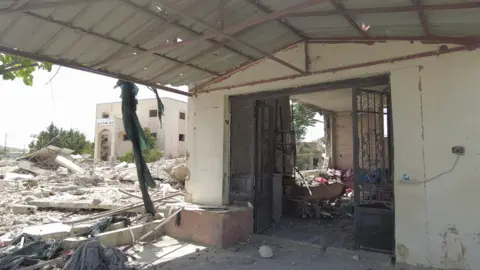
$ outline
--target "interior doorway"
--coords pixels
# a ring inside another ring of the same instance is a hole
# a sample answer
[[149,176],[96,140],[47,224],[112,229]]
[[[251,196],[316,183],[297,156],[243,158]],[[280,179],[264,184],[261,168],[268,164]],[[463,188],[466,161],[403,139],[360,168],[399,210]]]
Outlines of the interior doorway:
[[[254,208],[254,232],[327,246],[353,249],[358,248],[384,252],[393,252],[394,233],[393,183],[391,178],[393,167],[390,90],[388,76],[381,76],[373,78],[357,79],[309,86],[304,88],[284,89],[272,92],[230,97],[230,203],[250,203]],[[295,111],[291,104],[303,104],[320,115],[323,123],[321,137],[309,142],[296,135]],[[305,153],[299,150],[306,148],[317,149],[320,153],[306,155],[312,160],[305,166],[299,166]],[[372,242],[371,237],[384,239]]]

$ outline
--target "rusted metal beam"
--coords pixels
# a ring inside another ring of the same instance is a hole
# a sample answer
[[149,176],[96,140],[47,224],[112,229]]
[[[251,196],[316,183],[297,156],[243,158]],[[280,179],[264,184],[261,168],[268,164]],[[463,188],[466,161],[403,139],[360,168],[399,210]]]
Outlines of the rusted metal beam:
[[[309,0],[298,4],[294,5],[281,10],[276,11],[269,14],[251,19],[243,22],[231,27],[224,29],[223,33],[228,34],[234,34],[240,31],[249,27],[257,25],[264,22],[278,18],[290,13],[297,12],[306,8],[319,4],[327,2],[329,0]],[[164,50],[184,45],[191,44],[216,37],[219,35],[215,33],[213,34],[205,34],[193,39],[189,40],[184,40],[180,42],[176,43],[163,44],[156,47],[147,52],[160,52]]]
[[[290,24],[286,19],[278,18],[274,19],[279,22],[281,24],[286,28],[303,40],[307,40],[308,39],[304,33],[299,29]],[[274,12],[271,8],[264,4],[259,1],[261,0],[246,0],[246,1],[254,6],[258,9],[262,11],[267,14],[270,14]]]
[[[386,7],[369,8],[353,9],[346,9],[345,13],[350,15],[367,14],[397,13],[408,12],[414,12],[420,9],[424,12],[433,11],[452,10],[467,9],[480,8],[480,2],[464,2],[466,3],[443,4],[436,4],[413,6],[408,6]],[[338,15],[337,10],[329,11],[314,11],[292,12],[280,16],[286,18],[291,17],[312,17],[325,16]]]
[[219,30],[215,27],[210,25],[205,21],[203,19],[197,18],[185,12],[180,8],[174,4],[163,0],[158,0],[157,2],[161,3],[162,6],[173,12],[178,14],[183,17],[200,25],[217,34],[238,44],[249,48],[255,51],[264,57],[268,58],[280,64],[300,73],[303,74],[306,72],[301,69],[262,50],[252,45],[237,38],[232,35]]
[[[45,1],[28,3],[17,8],[10,8],[0,9],[0,15],[2,14],[6,14],[20,12],[35,10],[42,9],[55,8],[69,6],[74,5],[85,4],[95,2],[103,1],[107,1],[108,0],[62,0],[64,1],[59,1],[53,2],[49,1]],[[108,1],[113,1],[114,0],[110,0]]]
[[[68,28],[80,33],[89,35],[118,44],[125,46],[130,46],[130,44],[120,40],[111,37],[107,37],[94,32],[91,32],[64,22],[56,20],[52,18],[46,18],[36,14],[27,11],[22,14],[32,17],[42,21],[50,23],[55,24],[62,27]],[[188,63],[160,54],[156,53],[155,55],[166,60],[191,67],[192,68],[212,75],[219,76],[220,74],[210,70]],[[139,47],[135,47],[137,50],[145,52],[145,49]]]
[[318,38],[312,39],[307,42],[312,43],[336,43],[359,42],[365,43],[372,42],[399,41],[409,41],[432,42],[444,43],[459,44],[471,44],[480,42],[480,36],[453,37],[441,36],[369,36],[368,38],[362,37],[353,36],[351,37],[332,37]]
[[313,72],[307,75],[295,75],[279,77],[265,80],[261,80],[238,84],[224,86],[207,89],[193,89],[194,93],[210,92],[214,91],[231,89],[236,88],[280,81],[287,80],[295,79],[306,76],[323,74],[328,73],[334,73],[342,71],[361,68],[379,65],[382,64],[390,64],[395,62],[399,62],[428,57],[458,52],[476,50],[480,48],[480,43],[475,44],[450,48],[439,50],[434,50],[428,51],[396,57],[379,60],[372,61],[349,65],[333,68],[325,69]]
[[337,2],[335,1],[337,0],[329,0],[329,1],[334,8],[335,8],[338,13],[343,15],[343,16],[348,22],[360,35],[364,37],[368,37],[368,35],[357,23],[351,16],[352,15],[347,14],[345,9],[343,5]]
[[117,79],[120,79],[160,89],[169,92],[186,96],[191,96],[190,93],[166,86],[161,85],[154,83],[150,83],[125,75],[112,72],[96,70],[85,66],[79,63],[74,63],[74,62],[50,57],[13,49],[0,45],[0,53],[10,54],[31,59],[38,61],[47,62],[74,69],[93,73]]
[[421,4],[421,0],[412,0],[413,5],[416,7],[417,7],[417,15],[421,24],[422,24],[422,27],[426,36],[430,36],[431,34],[430,30],[429,29],[425,14],[421,8],[422,2]]

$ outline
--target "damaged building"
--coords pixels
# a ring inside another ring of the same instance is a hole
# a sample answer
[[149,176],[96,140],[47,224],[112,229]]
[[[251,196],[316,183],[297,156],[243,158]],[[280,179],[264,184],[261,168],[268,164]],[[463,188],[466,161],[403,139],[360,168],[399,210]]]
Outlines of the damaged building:
[[[476,119],[479,98],[480,34],[480,2],[472,0],[385,1],[373,0],[210,1],[206,2],[157,0],[77,1],[73,4],[58,0],[40,4],[2,4],[0,16],[0,51],[101,74],[188,96],[186,155],[189,176],[185,183],[185,202],[206,207],[200,210],[182,209],[182,220],[189,220],[169,230],[169,236],[210,246],[225,247],[248,239],[251,234],[273,235],[331,248],[365,250],[387,254],[400,266],[448,269],[478,269],[480,265],[478,238],[480,221],[474,218],[479,146],[476,141],[480,128]],[[325,124],[325,158],[314,172],[300,173],[295,170],[296,145],[291,108],[292,99],[316,108],[322,113]],[[189,85],[188,94],[167,86]],[[209,211],[208,207],[221,208],[221,212]]]
[[[163,115],[161,115],[162,123],[159,122],[156,99],[139,99],[137,112],[140,123],[143,128],[148,128],[151,134],[156,140],[156,148],[162,151],[164,156],[171,157],[185,156],[186,122],[186,112],[187,106],[186,102],[170,98],[162,98],[164,109]],[[122,120],[121,102],[97,104],[96,113],[94,159],[106,161],[111,160],[116,160],[132,150],[132,145],[125,132]]]

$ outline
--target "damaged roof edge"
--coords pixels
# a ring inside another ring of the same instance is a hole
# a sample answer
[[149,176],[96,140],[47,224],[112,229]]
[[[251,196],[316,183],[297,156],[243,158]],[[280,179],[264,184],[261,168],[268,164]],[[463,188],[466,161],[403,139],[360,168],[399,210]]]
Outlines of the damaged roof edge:
[[57,59],[45,56],[36,55],[28,52],[13,49],[0,45],[0,53],[10,54],[32,59],[36,61],[48,62],[70,68],[78,70],[85,71],[92,73],[109,77],[116,79],[120,79],[143,85],[148,86],[169,92],[186,96],[191,96],[191,93],[180,90],[166,86],[160,85],[153,83],[144,81],[128,76],[114,73],[106,71],[97,70],[84,66],[78,64],[65,61],[61,59]]

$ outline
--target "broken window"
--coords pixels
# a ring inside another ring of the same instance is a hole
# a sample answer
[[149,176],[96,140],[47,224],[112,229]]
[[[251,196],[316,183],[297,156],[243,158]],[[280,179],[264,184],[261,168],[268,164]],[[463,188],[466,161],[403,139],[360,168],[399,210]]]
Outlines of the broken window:
[[102,114],[102,118],[109,118],[109,113],[107,113],[103,112]]
[[149,117],[157,117],[158,113],[158,111],[156,110],[150,110],[149,113]]
[[180,112],[179,114],[179,118],[182,120],[184,120],[186,118],[186,114],[184,112]]
[[155,138],[156,140],[157,136],[157,133],[151,133],[151,136]]
[[179,134],[179,141],[185,141],[185,134]]

